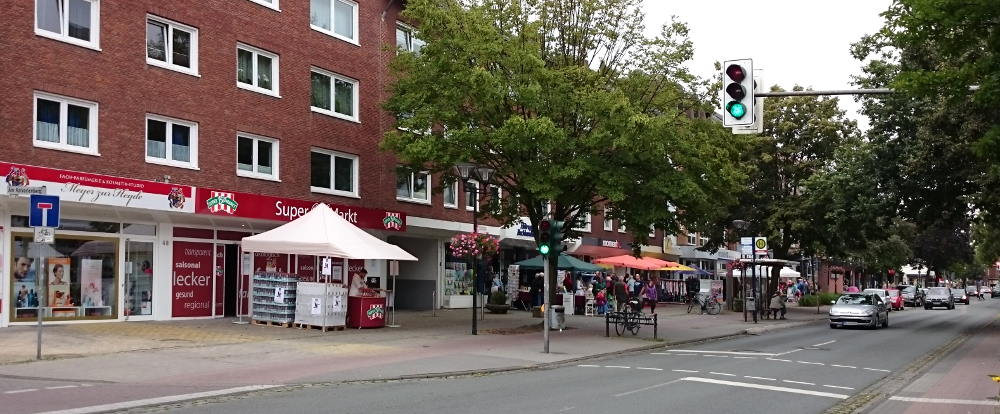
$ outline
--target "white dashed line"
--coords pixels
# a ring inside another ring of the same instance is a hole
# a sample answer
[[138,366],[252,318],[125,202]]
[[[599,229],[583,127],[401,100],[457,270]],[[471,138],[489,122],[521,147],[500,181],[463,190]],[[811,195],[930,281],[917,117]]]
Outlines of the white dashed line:
[[814,362],[802,361],[796,361],[796,362],[805,364],[820,365],[826,365],[823,363]]
[[80,384],[80,386],[85,387],[89,387],[93,385],[89,384]]
[[600,367],[597,365],[578,365],[578,367]]
[[814,383],[804,382],[788,380],[782,380],[783,382],[790,383],[806,385],[815,385]]
[[638,367],[637,367],[637,369],[642,370],[648,370],[661,371],[664,369],[658,368]]
[[855,369],[858,367],[852,366],[848,366],[842,365],[832,364],[830,366],[835,367],[846,368]]
[[46,387],[46,389],[51,390],[64,389],[71,388],[75,388],[78,386],[74,385],[68,385],[64,386],[60,386]]
[[713,372],[709,372],[709,374],[719,375],[724,376],[735,376],[737,375],[725,373]]
[[697,373],[700,371],[688,370],[678,369],[674,369],[671,371],[678,372],[693,373]]
[[25,389],[23,390],[19,390],[9,391],[3,392],[6,394],[12,394],[29,392],[38,391],[38,389]]
[[[672,355],[684,356],[696,356],[697,354],[679,353],[678,354],[674,354]],[[671,355],[672,354],[665,354],[667,355]]]
[[628,369],[631,367],[623,366],[604,366],[607,368],[617,368]]
[[623,393],[615,395],[615,397],[619,397],[636,393],[663,386],[672,384],[684,380],[682,379],[677,379],[672,381],[671,381],[639,389],[630,391]]
[[733,357],[736,359],[757,359],[756,357],[752,357],[738,356]]
[[865,366],[864,370],[876,371],[881,372],[891,372],[891,371],[883,369],[868,368],[866,367]]
[[812,345],[812,347],[818,347],[836,342],[836,340],[832,340],[830,341],[818,344]]
[[840,399],[848,399],[848,395],[830,393],[826,392],[782,387],[760,384],[736,382],[716,379],[688,377],[680,380],[715,384],[749,388],[766,390],[807,395],[826,397]]
[[855,388],[839,386],[827,385],[822,385],[825,387],[840,389],[851,390],[852,390]]
[[792,362],[794,361],[784,359],[768,358],[766,359],[768,360],[775,361],[788,362]]
[[718,357],[725,358],[729,356],[721,355],[703,355],[701,356],[708,357]]
[[749,376],[743,376],[746,378],[762,380],[776,381],[776,379],[770,378],[761,377]]

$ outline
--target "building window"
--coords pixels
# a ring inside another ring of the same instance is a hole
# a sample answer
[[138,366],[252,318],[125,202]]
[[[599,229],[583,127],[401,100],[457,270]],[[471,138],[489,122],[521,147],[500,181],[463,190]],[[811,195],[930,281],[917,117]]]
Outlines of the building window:
[[656,234],[655,226],[651,225],[649,229],[649,233],[648,237],[653,238],[655,238]]
[[155,115],[146,115],[146,162],[188,168],[197,168],[197,138],[198,124],[192,122],[173,119]]
[[358,45],[358,5],[354,2],[343,0],[311,0],[311,27],[315,30]]
[[311,74],[312,80],[312,93],[311,106],[313,111],[352,121],[358,122],[358,81],[315,68],[314,67]]
[[476,208],[476,204],[478,200],[479,183],[474,180],[470,180],[467,185],[465,192],[466,208],[468,211],[472,211]]
[[35,109],[34,136],[34,146],[39,147],[76,152],[94,155],[98,155],[98,137],[97,133],[98,109],[97,103],[43,93],[36,92],[34,98]]
[[397,176],[397,200],[418,202],[423,203],[430,203],[430,175],[426,172],[414,172],[400,171]]
[[278,97],[279,91],[278,86],[279,60],[278,55],[246,45],[238,44],[237,49],[237,83],[238,87]]
[[97,49],[99,48],[99,32],[100,4],[99,0],[36,0],[35,14],[36,18],[35,34],[81,46]]
[[397,23],[396,36],[396,43],[398,48],[403,51],[418,53],[424,47],[426,43],[417,37],[414,29],[401,23]]
[[582,225],[573,229],[583,232],[591,232],[591,213],[586,213],[580,216]]
[[279,141],[275,139],[247,134],[239,133],[237,139],[237,175],[252,178],[272,180],[278,180]]
[[619,220],[618,232],[621,233],[625,233],[626,231],[625,221],[623,220]]
[[147,22],[147,37],[146,41],[147,55],[147,63],[153,65],[193,75],[198,75],[198,29],[158,17],[148,15]]
[[687,245],[696,245],[697,243],[697,237],[695,233],[687,233]]
[[359,167],[358,156],[337,152],[313,148],[311,152],[311,191],[349,197],[359,197],[358,187],[358,171]]
[[604,223],[603,227],[605,231],[612,231],[613,229],[613,222],[611,218],[610,217],[610,209],[606,207],[605,206],[603,217]]
[[279,10],[279,0],[249,0],[255,3],[263,5],[263,6],[277,10]]
[[701,236],[699,233],[699,246],[704,246],[708,244],[709,237]]
[[457,208],[458,188],[458,182],[456,181],[446,185],[443,190],[443,194],[444,206],[450,208]]

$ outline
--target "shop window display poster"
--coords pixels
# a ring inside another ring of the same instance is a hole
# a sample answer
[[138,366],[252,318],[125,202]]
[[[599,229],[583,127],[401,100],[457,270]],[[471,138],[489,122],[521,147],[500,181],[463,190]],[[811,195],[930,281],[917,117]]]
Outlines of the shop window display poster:
[[84,259],[81,265],[81,280],[82,304],[86,307],[101,307],[105,306],[103,297],[102,260]]
[[47,275],[48,277],[48,303],[50,307],[74,307],[74,301],[70,293],[70,258],[49,258],[48,263]]

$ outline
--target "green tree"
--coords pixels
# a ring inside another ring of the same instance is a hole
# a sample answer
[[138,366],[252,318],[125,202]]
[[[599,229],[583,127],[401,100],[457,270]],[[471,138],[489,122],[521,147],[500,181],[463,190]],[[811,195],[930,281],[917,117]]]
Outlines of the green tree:
[[732,203],[745,175],[730,160],[738,158],[742,143],[710,119],[685,116],[686,111],[706,110],[707,83],[689,74],[682,64],[693,55],[685,24],[674,21],[663,26],[659,37],[645,38],[641,0],[410,0],[403,17],[420,23],[418,36],[428,44],[418,53],[399,53],[390,65],[395,77],[385,109],[396,115],[399,129],[385,134],[382,148],[397,154],[403,167],[449,173],[454,163],[470,161],[496,170],[492,184],[502,188],[502,199],[484,213],[509,226],[522,216],[529,216],[535,234],[550,202],[552,218],[579,224],[587,213],[596,214],[601,202],[612,208],[611,218],[623,220],[632,231],[635,249],[648,242],[648,228],[655,226],[673,234],[682,226],[698,226],[718,219]]

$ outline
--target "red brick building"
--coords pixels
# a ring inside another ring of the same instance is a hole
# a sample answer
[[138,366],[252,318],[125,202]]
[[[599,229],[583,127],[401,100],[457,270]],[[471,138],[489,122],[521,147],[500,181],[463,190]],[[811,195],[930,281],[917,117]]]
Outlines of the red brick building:
[[[396,21],[403,2],[392,0],[175,0],[171,1],[41,0],[10,2],[0,34],[9,74],[0,81],[1,171],[6,177],[0,203],[1,247],[11,264],[1,283],[0,325],[31,321],[41,301],[42,315],[58,320],[98,319],[131,320],[229,316],[247,313],[247,283],[240,283],[240,238],[273,228],[308,211],[317,202],[327,203],[358,226],[411,252],[421,260],[401,265],[399,307],[430,307],[429,290],[438,292],[436,306],[463,306],[448,301],[448,256],[445,244],[452,235],[472,230],[468,201],[456,184],[437,194],[438,178],[417,175],[398,179],[394,155],[377,150],[383,133],[393,127],[394,119],[379,108],[385,97],[386,64],[394,55],[382,46],[420,47],[408,26]],[[8,197],[8,188],[42,186],[62,199],[62,224],[41,263],[32,247],[27,197]],[[595,255],[627,251],[628,234],[601,226],[600,216],[574,248]],[[499,235],[509,247],[493,265],[502,268],[535,248],[521,229],[502,229],[487,221],[483,230]],[[258,254],[250,268],[315,274],[315,258]],[[59,263],[69,269],[68,301],[32,289],[36,271],[52,272]],[[387,287],[385,262],[350,263],[351,267],[365,266],[381,287]]]

